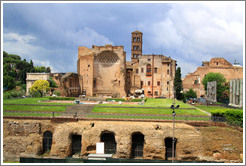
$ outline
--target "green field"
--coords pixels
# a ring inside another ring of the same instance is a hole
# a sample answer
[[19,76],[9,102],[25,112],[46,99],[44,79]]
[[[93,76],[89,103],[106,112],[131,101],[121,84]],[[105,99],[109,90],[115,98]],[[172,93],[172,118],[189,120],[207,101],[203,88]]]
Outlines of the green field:
[[[220,106],[210,106],[200,105],[196,105],[198,106],[194,106],[203,110],[211,113],[213,111],[222,111],[231,110],[234,108],[228,108]],[[242,107],[241,109],[237,109],[239,110],[243,110]]]
[[3,100],[3,104],[30,104],[45,105],[73,105],[76,103],[44,103],[44,101],[49,101],[49,97],[45,97],[41,98],[19,98],[9,99],[5,99]]
[[[32,112],[28,113],[19,111],[20,112],[16,112],[12,111],[14,112],[8,111],[10,112],[3,112],[3,115],[6,116],[28,116],[43,117],[50,117],[54,115],[51,113],[44,113]],[[62,114],[58,113],[55,113],[54,116],[59,116]]]
[[64,112],[66,110],[66,106],[38,106],[40,105],[34,106],[18,105],[3,105],[3,109],[4,111],[6,110],[25,111],[34,111],[32,112],[38,111],[36,112],[40,111],[55,112]]
[[[143,104],[145,105],[127,105],[121,104],[123,105],[119,104],[99,104],[99,106],[113,106],[130,107],[170,107],[173,103],[173,99],[161,99],[149,98],[146,100],[148,101]],[[175,100],[175,105],[180,105],[180,108],[194,108],[189,105],[179,101]]]
[[[94,107],[92,112],[95,113],[113,113],[130,114],[161,114],[172,115],[172,109],[158,109],[140,108],[116,108],[98,107]],[[188,115],[203,116],[207,116],[207,114],[195,109],[176,109],[175,111],[177,115]]]

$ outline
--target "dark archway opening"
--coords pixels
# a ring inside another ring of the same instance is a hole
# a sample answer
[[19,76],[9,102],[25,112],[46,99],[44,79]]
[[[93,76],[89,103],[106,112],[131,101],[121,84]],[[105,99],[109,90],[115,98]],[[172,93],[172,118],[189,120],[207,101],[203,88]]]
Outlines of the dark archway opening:
[[101,142],[104,142],[104,146],[105,154],[115,154],[116,152],[116,144],[117,144],[115,140],[115,137],[113,133],[103,133],[101,136]]
[[143,157],[143,153],[144,141],[144,135],[141,133],[136,133],[132,135],[132,143],[131,156],[132,158],[139,157]]
[[[165,157],[166,161],[168,158],[172,158],[172,153],[173,149],[172,148],[172,144],[173,138],[168,137],[168,138],[165,139],[165,144],[166,150]],[[176,157],[176,146],[177,140],[175,137],[174,140],[175,141],[174,144],[174,157]]]
[[51,149],[52,143],[52,137],[53,135],[51,131],[45,131],[43,134],[43,153],[49,153]]
[[77,154],[75,155],[80,155],[81,153],[81,142],[82,138],[81,135],[72,135],[71,138],[72,139],[71,156]]

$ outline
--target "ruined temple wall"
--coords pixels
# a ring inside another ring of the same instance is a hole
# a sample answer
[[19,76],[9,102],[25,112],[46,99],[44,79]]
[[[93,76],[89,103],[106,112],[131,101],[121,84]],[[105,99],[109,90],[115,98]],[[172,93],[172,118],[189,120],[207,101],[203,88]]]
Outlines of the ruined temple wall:
[[122,97],[126,96],[125,90],[125,86],[126,64],[126,54],[124,51],[123,46],[115,46],[107,45],[105,46],[93,46],[93,50],[95,54],[94,57],[93,67],[94,67],[93,75],[94,83],[94,95],[107,95],[107,94],[111,95],[115,97]]
[[79,78],[79,84],[81,92],[80,93],[81,95],[83,90],[86,90],[86,95],[91,96],[93,96],[93,73],[94,67],[93,65],[94,53],[91,49],[84,47],[79,47],[78,50],[78,54],[77,71],[79,76],[82,76],[80,77]]

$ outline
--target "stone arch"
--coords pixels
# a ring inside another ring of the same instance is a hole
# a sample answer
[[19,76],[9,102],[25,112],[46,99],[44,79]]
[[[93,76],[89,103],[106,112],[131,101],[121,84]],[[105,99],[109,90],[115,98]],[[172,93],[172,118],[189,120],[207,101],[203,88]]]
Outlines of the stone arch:
[[104,149],[106,154],[114,154],[116,153],[116,149],[117,145],[115,138],[115,133],[113,132],[107,131],[103,131],[100,136],[100,137],[101,142],[104,142],[104,145],[105,149]]
[[[167,160],[168,158],[172,158],[172,154],[173,148],[172,143],[173,145],[173,138],[171,137],[166,137],[164,141],[165,143],[165,150],[166,148],[165,153],[165,159]],[[176,156],[176,150],[177,138],[174,138],[174,159]]]
[[131,150],[131,156],[129,157],[134,158],[139,157],[143,157],[143,153],[144,143],[145,142],[144,139],[144,135],[140,132],[134,132],[133,134],[132,132],[131,139],[132,143]]
[[45,131],[43,134],[43,153],[49,153],[51,149],[52,143],[53,135],[51,131]]
[[81,144],[82,140],[82,136],[78,134],[70,134],[71,143],[70,148],[70,156],[77,155],[81,156],[79,155],[81,155],[82,143]]

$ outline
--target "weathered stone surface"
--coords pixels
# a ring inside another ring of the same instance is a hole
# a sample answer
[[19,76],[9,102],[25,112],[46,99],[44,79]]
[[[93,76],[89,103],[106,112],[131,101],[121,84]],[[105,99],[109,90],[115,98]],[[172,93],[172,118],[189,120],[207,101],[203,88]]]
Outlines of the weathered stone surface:
[[[20,120],[4,119],[3,127],[4,131],[3,150],[4,160],[18,160],[18,156],[33,156],[42,154],[42,140],[43,134],[46,130],[53,132],[53,140],[50,155],[51,156],[65,157],[71,155],[71,137],[73,134],[82,136],[81,156],[96,152],[96,143],[101,141],[100,138],[101,134],[110,132],[115,135],[117,153],[112,157],[123,158],[131,158],[132,135],[135,133],[142,133],[144,136],[143,159],[165,159],[166,148],[165,145],[165,138],[172,138],[172,123],[137,122],[101,121],[85,121],[56,123],[52,123],[48,120]],[[213,154],[223,152],[223,147],[235,147],[233,151],[225,151],[223,154],[225,160],[239,160],[240,155],[243,151],[242,146],[242,133],[233,130],[219,129],[207,127],[193,127],[189,125],[176,122],[174,135],[177,140],[176,149],[176,159],[181,160],[202,160],[205,156],[214,158]],[[38,131],[38,129],[34,130],[35,124],[40,124],[39,132],[33,133],[29,131]],[[24,135],[19,132],[24,130],[23,129],[24,124],[34,127],[25,127]],[[10,124],[15,124],[14,130],[8,126]],[[218,138],[222,138],[219,141]],[[232,135],[235,137],[230,137]]]

